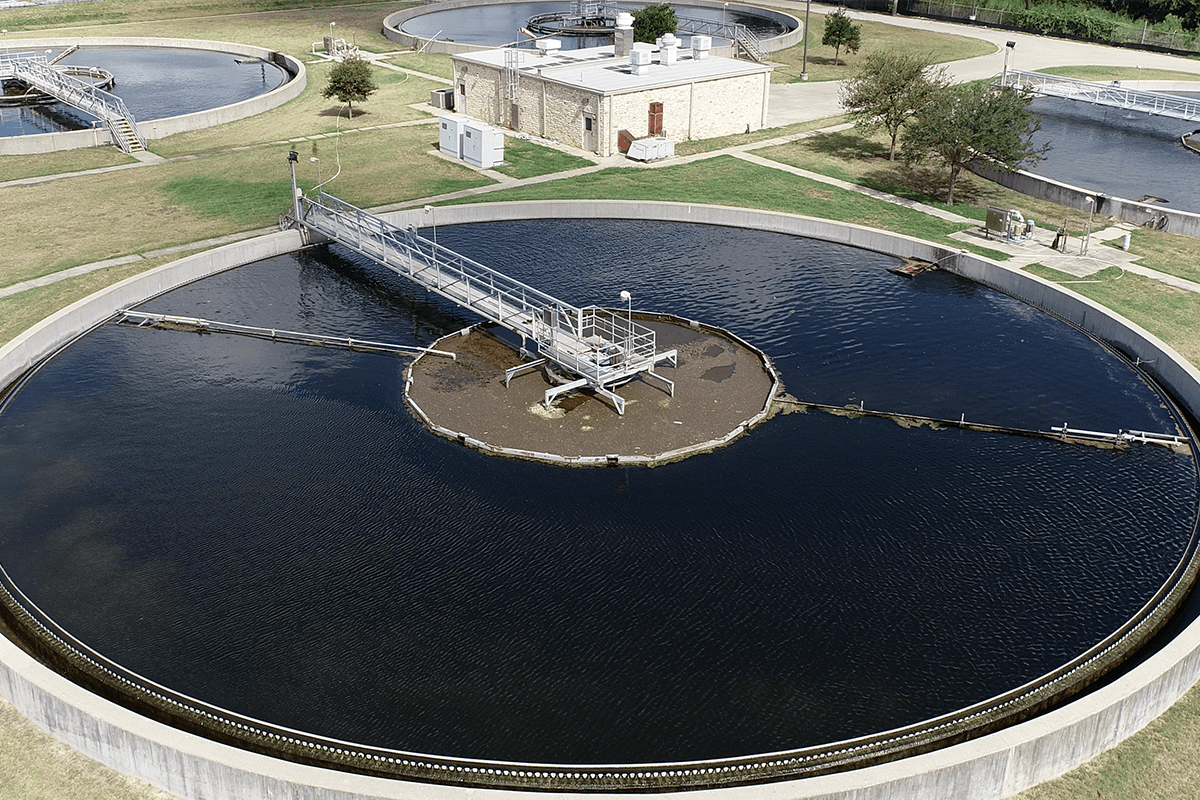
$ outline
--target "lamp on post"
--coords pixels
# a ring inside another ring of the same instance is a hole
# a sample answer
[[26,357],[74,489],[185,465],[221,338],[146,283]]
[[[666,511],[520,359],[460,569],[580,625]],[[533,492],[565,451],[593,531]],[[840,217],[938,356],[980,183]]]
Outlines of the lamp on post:
[[810,30],[809,23],[811,0],[806,0],[806,8],[804,26],[804,40],[803,57],[801,77],[802,81],[808,81],[807,66],[807,54],[809,35]]
[[1009,68],[1009,62],[1010,54],[1015,51],[1016,42],[1011,40],[1006,42],[1006,45],[1004,53],[1004,69],[1003,69],[1001,85],[1006,87],[1007,83],[1007,75]]
[[318,172],[318,185],[321,185],[322,181],[321,178],[321,174],[320,159],[314,156],[310,158],[310,163],[316,164]]
[[632,318],[631,303],[632,297],[631,293],[626,290],[622,290],[619,295],[621,299],[627,302],[627,325],[625,349],[625,358],[629,360],[631,347],[632,333]]
[[8,31],[7,29],[1,29],[4,36],[6,56],[10,55],[8,41],[7,37]]
[[296,178],[295,167],[298,160],[298,153],[293,150],[288,153],[288,160],[290,172],[293,197],[293,209],[294,217],[298,222],[301,218],[300,205],[301,193],[296,184]]
[[1090,235],[1092,228],[1093,213],[1095,209],[1095,198],[1092,196],[1086,196],[1084,199],[1088,206],[1089,216],[1085,235],[1081,245],[1080,255],[1086,255],[1090,242]]
[[437,243],[436,234],[436,216],[434,207],[430,205],[425,205],[423,210],[426,213],[431,215],[432,231],[432,240],[436,248]]
[[722,23],[723,26],[727,24],[727,14],[728,2],[723,2]]

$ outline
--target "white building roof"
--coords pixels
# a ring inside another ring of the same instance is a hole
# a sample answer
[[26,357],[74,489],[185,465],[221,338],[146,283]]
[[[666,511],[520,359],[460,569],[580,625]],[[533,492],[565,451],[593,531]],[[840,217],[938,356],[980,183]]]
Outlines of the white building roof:
[[[770,72],[771,66],[715,56],[699,59],[693,58],[691,50],[680,48],[677,62],[670,66],[661,65],[656,55],[645,75],[632,74],[628,58],[615,58],[613,46],[565,51],[557,51],[543,56],[536,50],[517,49],[520,74],[575,87],[600,94],[616,94],[715,79]],[[503,70],[505,66],[505,48],[453,55],[454,61],[467,64],[476,63]]]

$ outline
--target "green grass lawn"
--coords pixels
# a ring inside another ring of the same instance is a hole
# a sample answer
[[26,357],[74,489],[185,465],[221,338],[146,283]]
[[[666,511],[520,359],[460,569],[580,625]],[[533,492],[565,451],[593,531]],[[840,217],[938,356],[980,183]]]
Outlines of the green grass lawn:
[[1080,283],[1078,278],[1041,265],[1032,265],[1026,270],[1054,282],[1073,281],[1064,287],[1096,301],[1131,320],[1168,343],[1193,364],[1200,363],[1200,326],[1196,325],[1200,317],[1200,294],[1184,291],[1132,273],[1125,272],[1118,267],[1110,267],[1090,277],[1099,283]]
[[[990,43],[969,37],[893,26],[871,21],[855,21],[862,26],[860,51],[853,54],[846,53],[843,47],[838,64],[834,63],[835,49],[819,44],[824,31],[822,17],[812,17],[807,54],[808,81],[840,80],[851,76],[865,56],[873,52],[897,50],[910,50],[927,54],[932,63],[945,63],[994,53],[997,49]],[[804,63],[804,42],[790,48],[769,54],[768,59],[777,66],[772,75],[772,83],[792,83],[800,81]]]
[[1148,69],[1139,69],[1134,67],[1097,66],[1079,65],[1069,65],[1043,68],[1035,71],[1045,74],[1098,82],[1117,80],[1123,81],[1154,80],[1200,81],[1200,68],[1194,73],[1170,70]]
[[583,167],[594,166],[593,161],[540,145],[527,139],[511,136],[505,138],[505,161],[510,163],[494,168],[497,172],[519,179],[550,174]]
[[687,186],[686,200],[690,202],[782,211],[860,224],[935,241],[957,249],[970,249],[1000,260],[1008,258],[1005,254],[948,239],[948,234],[970,227],[947,222],[901,206],[873,199],[860,194],[726,156],[719,156],[699,162],[652,169],[636,168],[612,168],[563,180],[501,190],[453,202],[464,203],[554,199],[605,199],[679,201],[684,198],[678,187]]
[[0,181],[7,181],[95,169],[137,163],[136,159],[123,153],[114,147],[94,147],[86,149],[27,155],[10,155],[0,156]]
[[956,203],[951,207],[944,202],[948,181],[948,172],[943,168],[922,164],[907,166],[899,160],[887,161],[887,137],[883,133],[865,134],[858,127],[844,131],[827,133],[786,144],[754,151],[756,155],[944,209],[969,218],[984,221],[988,204],[1020,209],[1025,216],[1034,218],[1043,227],[1057,227],[1065,221],[1069,231],[1079,233],[1086,227],[1087,217],[1085,213],[1030,197],[965,172],[960,175],[955,188]]
[[334,98],[328,99],[322,96],[331,65],[327,62],[308,65],[308,85],[299,97],[280,107],[258,115],[219,126],[181,133],[148,143],[151,151],[164,157],[214,152],[232,147],[268,143],[359,128],[426,119],[432,121],[432,117],[409,106],[415,103],[428,102],[430,90],[442,86],[426,79],[379,68],[373,69],[373,77],[380,88],[364,102],[353,104],[353,109],[345,107]]
[[842,124],[849,118],[845,115],[832,117],[773,128],[765,128],[745,134],[735,134],[727,136],[681,142],[676,144],[675,150],[677,157],[713,151],[762,141]]
[[9,238],[0,268],[0,287],[77,265],[277,224],[279,215],[289,208],[287,152],[294,147],[299,153],[298,180],[305,189],[317,184],[318,168],[309,158],[319,157],[322,180],[342,171],[326,188],[354,205],[373,206],[485,185],[493,181],[466,167],[428,154],[436,132],[429,125],[356,132],[336,138],[254,148],[120,172],[65,178],[40,185],[7,187],[0,194],[0,212],[9,230],[30,231],[30,235]]

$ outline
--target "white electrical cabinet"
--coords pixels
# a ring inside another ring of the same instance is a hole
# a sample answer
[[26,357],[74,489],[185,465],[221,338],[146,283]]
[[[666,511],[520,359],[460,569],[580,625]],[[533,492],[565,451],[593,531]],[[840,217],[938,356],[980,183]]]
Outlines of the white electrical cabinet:
[[439,147],[441,152],[456,158],[463,158],[463,131],[468,119],[457,115],[448,115],[440,117],[439,124]]
[[462,149],[462,158],[471,165],[482,168],[491,168],[504,162],[504,136],[501,130],[480,122],[469,120],[463,126]]

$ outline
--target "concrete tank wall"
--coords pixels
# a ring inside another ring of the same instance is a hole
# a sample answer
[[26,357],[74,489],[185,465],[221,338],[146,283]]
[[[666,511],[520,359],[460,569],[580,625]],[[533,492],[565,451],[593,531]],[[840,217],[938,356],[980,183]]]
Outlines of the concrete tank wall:
[[[758,785],[688,792],[688,797],[700,800],[998,800],[1073,769],[1141,729],[1184,694],[1200,675],[1200,621],[1192,623],[1176,639],[1118,680],[1038,718],[978,739],[908,759],[840,774]],[[507,791],[458,788],[349,775],[284,762],[212,742],[143,718],[91,694],[37,663],[7,640],[0,638],[0,693],[33,722],[89,756],[185,798],[263,800],[280,797],[337,799],[528,800],[528,795]],[[441,206],[437,211],[440,225],[508,219],[568,218],[625,218],[693,222],[772,231],[834,241],[881,252],[943,262],[944,267],[1017,296],[1072,321],[1143,359],[1157,359],[1158,377],[1194,415],[1200,408],[1200,373],[1164,343],[1110,311],[1039,278],[974,255],[908,237],[858,226],[786,214],[702,205],[624,201],[547,201],[543,202]],[[101,291],[64,309],[0,348],[0,387],[8,384],[37,361],[123,307],[217,271],[299,247],[302,239],[293,231],[230,245],[152,270]],[[399,224],[425,225],[426,214],[419,209],[387,215]],[[575,795],[557,794],[557,800],[572,800]]]
[[1084,198],[1092,196],[1097,198],[1096,213],[1114,217],[1125,222],[1141,225],[1151,217],[1150,209],[1155,214],[1165,214],[1168,219],[1167,231],[1200,238],[1200,214],[1170,208],[1154,204],[1101,194],[1025,171],[1005,172],[979,164],[972,164],[970,168],[975,174],[1032,197],[1049,201],[1086,212],[1089,208]]
[[[143,37],[55,37],[13,41],[14,48],[65,48],[78,43],[86,47],[125,48],[148,47],[185,49],[222,52],[269,61],[285,70],[288,76],[284,83],[268,93],[225,106],[172,117],[138,122],[138,130],[145,139],[160,139],[176,133],[206,128],[256,115],[279,106],[300,95],[306,87],[306,68],[302,62],[286,54],[249,45],[212,41]],[[52,152],[111,144],[111,137],[102,124],[91,130],[26,135],[0,138],[0,156]]]

